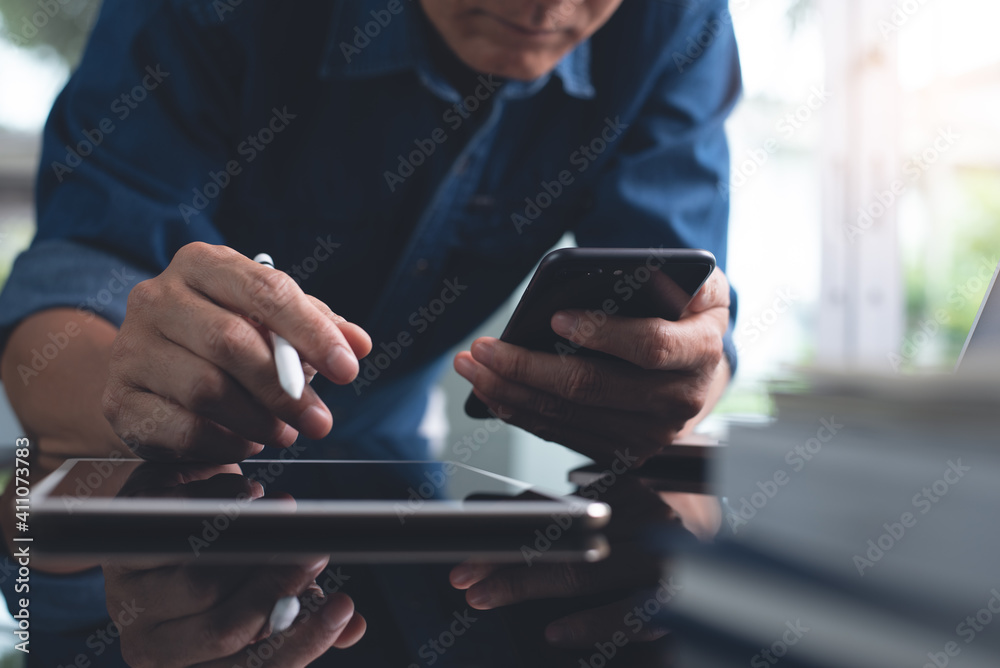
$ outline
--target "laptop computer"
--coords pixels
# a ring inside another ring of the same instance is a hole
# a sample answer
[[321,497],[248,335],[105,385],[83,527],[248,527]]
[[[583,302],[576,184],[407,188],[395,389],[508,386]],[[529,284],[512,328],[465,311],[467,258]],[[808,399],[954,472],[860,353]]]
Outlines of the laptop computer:
[[986,293],[956,365],[956,369],[977,369],[982,364],[995,365],[1000,363],[1000,290],[995,290],[998,275],[1000,275],[1000,265],[998,265]]

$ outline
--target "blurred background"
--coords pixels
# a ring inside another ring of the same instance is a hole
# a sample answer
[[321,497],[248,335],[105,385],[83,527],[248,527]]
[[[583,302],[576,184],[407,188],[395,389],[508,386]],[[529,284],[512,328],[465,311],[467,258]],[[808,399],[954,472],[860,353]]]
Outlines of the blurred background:
[[[736,338],[741,354],[739,375],[716,414],[758,421],[771,413],[764,383],[789,366],[812,364],[835,367],[867,367],[896,374],[953,365],[987,286],[978,276],[980,265],[996,266],[1000,249],[1000,137],[995,120],[1000,104],[1000,42],[993,33],[1000,22],[1000,4],[993,0],[905,0],[732,0],[731,8],[742,54],[746,94],[729,124],[733,166],[729,277],[741,295]],[[33,234],[32,187],[41,130],[49,108],[78,59],[100,4],[99,0],[0,0],[0,282]],[[565,469],[580,458],[519,432],[504,429],[480,451],[478,464],[557,489],[566,489]],[[426,425],[448,457],[448,446],[480,426],[460,413],[468,385],[449,373],[435,399],[449,417]],[[19,427],[0,401],[0,443],[13,443]],[[510,304],[482,332],[497,336],[510,313]]]

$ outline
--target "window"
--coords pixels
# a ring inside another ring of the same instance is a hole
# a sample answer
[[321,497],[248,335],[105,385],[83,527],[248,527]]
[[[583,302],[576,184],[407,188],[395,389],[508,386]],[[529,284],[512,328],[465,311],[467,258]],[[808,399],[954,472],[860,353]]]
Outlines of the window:
[[719,412],[729,414],[767,412],[764,383],[787,365],[818,364],[891,373],[954,363],[1000,257],[1000,136],[994,119],[1000,96],[1000,44],[990,34],[1000,8],[988,0],[955,0],[944,4],[913,0],[734,0],[731,4],[742,56],[747,94],[729,125],[733,151],[732,221],[729,276],[742,296],[736,338],[742,354],[740,373]]
[[41,130],[53,101],[68,77],[71,66],[78,60],[100,3],[96,0],[0,0],[0,137],[0,285],[6,277],[14,258],[28,244],[33,233],[32,185],[37,164]]

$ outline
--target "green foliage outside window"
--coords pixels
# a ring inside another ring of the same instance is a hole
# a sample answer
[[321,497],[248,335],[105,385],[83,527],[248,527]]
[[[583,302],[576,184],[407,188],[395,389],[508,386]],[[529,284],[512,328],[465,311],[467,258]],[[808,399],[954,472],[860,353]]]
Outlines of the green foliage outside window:
[[0,29],[0,39],[26,49],[48,49],[54,52],[71,67],[76,65],[86,43],[87,37],[95,19],[100,5],[100,0],[0,0],[0,17],[3,23]]

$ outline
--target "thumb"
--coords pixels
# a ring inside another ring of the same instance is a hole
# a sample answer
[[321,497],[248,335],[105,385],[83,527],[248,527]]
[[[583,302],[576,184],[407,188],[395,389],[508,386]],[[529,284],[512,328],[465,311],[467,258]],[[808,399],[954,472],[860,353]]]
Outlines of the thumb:
[[701,313],[716,308],[723,308],[728,309],[730,305],[730,286],[725,275],[720,269],[716,268],[706,281],[685,310],[685,314]]

